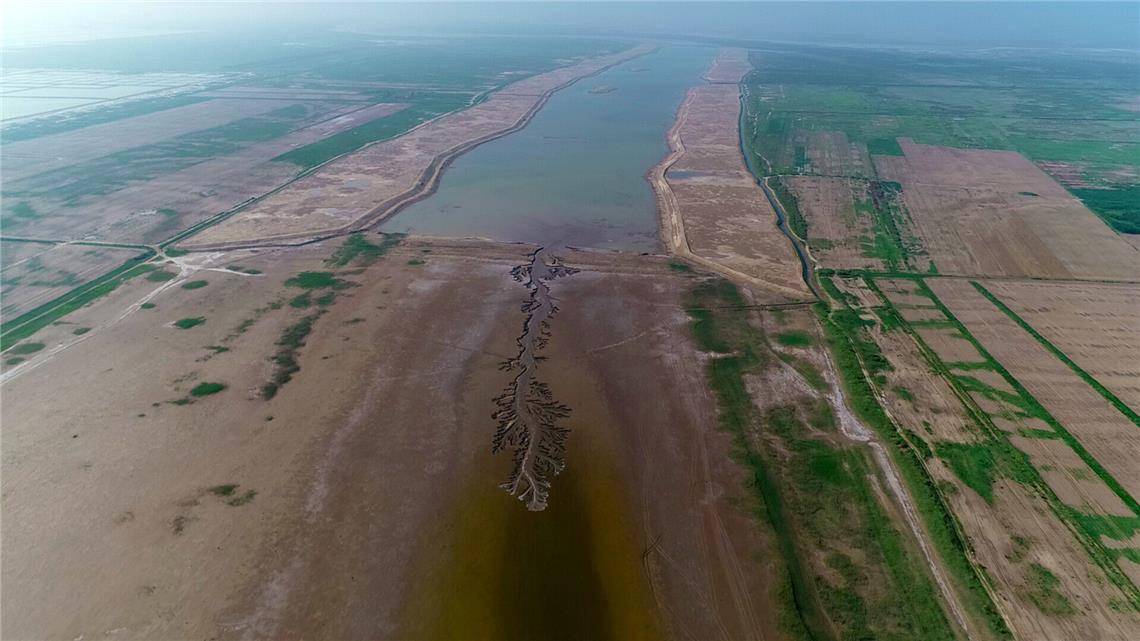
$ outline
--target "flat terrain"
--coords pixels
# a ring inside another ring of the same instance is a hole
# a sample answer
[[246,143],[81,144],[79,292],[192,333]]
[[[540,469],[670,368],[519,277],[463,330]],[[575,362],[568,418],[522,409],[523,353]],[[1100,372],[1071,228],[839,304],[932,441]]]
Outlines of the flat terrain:
[[[1136,633],[1135,617],[1112,606],[1135,589],[1123,573],[1129,562],[1125,557],[1113,558],[1124,541],[1113,540],[1129,530],[1097,530],[1091,524],[1101,517],[1129,522],[1137,516],[1065,441],[1045,435],[1054,429],[1046,422],[1025,412],[1011,384],[989,366],[975,349],[963,363],[963,354],[930,337],[955,336],[957,341],[967,342],[954,328],[924,329],[923,324],[947,323],[947,317],[934,307],[937,318],[928,314],[904,328],[878,329],[871,334],[890,367],[881,373],[880,397],[909,440],[926,453],[925,467],[948,501],[968,542],[972,558],[985,569],[999,606],[1016,638],[1073,638],[1128,639]],[[909,281],[874,279],[875,290],[898,311],[933,308],[913,306],[915,298],[935,302]],[[870,291],[862,280],[848,280],[845,289]],[[906,306],[897,303],[904,289],[912,292]]]
[[[514,352],[526,289],[509,277],[528,247],[410,241],[370,266],[351,261],[333,278],[353,283],[309,290],[287,283],[301,272],[326,270],[333,243],[300,250],[195,254],[174,280],[158,283],[137,279],[67,320],[95,328],[82,338],[55,327],[36,336],[49,346],[5,381],[5,581],[29,586],[4,598],[4,636],[66,639],[111,634],[128,638],[266,635],[280,637],[400,636],[414,629],[428,638],[491,638],[519,621],[518,614],[553,597],[579,603],[573,620],[535,613],[533,624],[608,633],[613,638],[746,638],[776,629],[773,589],[752,564],[768,555],[765,540],[742,510],[744,474],[731,460],[729,437],[713,428],[713,400],[692,363],[699,362],[679,300],[688,283],[659,260],[575,253],[564,258],[581,271],[554,284],[560,308],[542,367],[551,390],[570,410],[566,473],[553,480],[550,520],[538,520],[498,488],[510,457],[489,455],[494,398],[510,379],[498,366]],[[269,401],[263,395],[291,332],[310,317],[313,331],[293,353],[299,368]],[[551,566],[567,574],[599,572],[597,579],[548,580]],[[519,592],[495,593],[496,577],[517,582]],[[522,544],[534,558],[496,561]],[[195,395],[202,383],[224,383],[220,393]],[[182,330],[174,321],[199,316],[202,324]],[[605,588],[604,600],[586,591],[592,580]],[[438,604],[441,593],[468,595]],[[63,406],[51,400],[62,394],[75,400]]]
[[[719,56],[714,68],[723,84],[709,84],[691,89],[682,104],[669,138],[671,152],[650,174],[661,212],[663,237],[671,251],[733,275],[752,286],[768,290],[777,298],[802,300],[810,295],[801,278],[798,262],[788,241],[775,226],[776,214],[745,164],[740,150],[738,129],[740,88],[734,84],[724,84],[725,64]],[[745,69],[734,65],[738,81]]]
[[857,201],[866,200],[866,187],[863,182],[851,179],[807,176],[797,176],[786,179],[806,226],[808,244],[811,248],[813,256],[823,265],[837,269],[880,269],[884,267],[883,261],[867,251],[866,247],[874,233],[873,219],[856,206]]
[[[1140,455],[1140,433],[1137,426],[1082,380],[1062,362],[1056,358],[966,281],[937,279],[930,282],[930,288],[980,343],[1085,448],[1132,497],[1140,496],[1140,478],[1135,473],[1135,462]],[[961,360],[950,356],[949,361]]]
[[914,143],[904,138],[898,142],[905,156],[878,156],[875,163],[880,176],[903,185],[903,198],[932,260],[942,274],[1098,279],[1131,279],[1140,273],[1140,254],[1079,202],[1025,158],[1013,152],[955,149]]
[[3,280],[0,287],[3,305],[0,311],[6,316],[16,316],[61,295],[122,264],[141,253],[139,249],[134,249],[80,245],[47,244],[5,241],[0,246]]
[[1128,285],[1051,283],[1009,281],[982,281],[985,287],[1046,339],[1134,410],[1140,409],[1140,287]]

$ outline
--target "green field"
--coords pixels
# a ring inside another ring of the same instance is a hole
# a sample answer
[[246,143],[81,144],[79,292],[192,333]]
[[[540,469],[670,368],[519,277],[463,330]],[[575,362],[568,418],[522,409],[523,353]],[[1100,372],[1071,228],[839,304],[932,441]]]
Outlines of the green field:
[[[720,426],[733,437],[739,460],[750,471],[757,518],[772,530],[784,559],[782,620],[788,633],[800,639],[955,639],[939,603],[941,599],[925,571],[922,559],[906,541],[910,534],[896,529],[884,511],[868,479],[877,472],[867,450],[843,441],[829,402],[821,398],[804,395],[786,397],[759,410],[745,381],[778,366],[776,352],[765,334],[750,323],[741,293],[728,281],[708,280],[694,286],[686,305],[698,345],[712,356],[706,374],[718,403]],[[813,339],[801,330],[776,333],[775,343],[796,348],[810,346]],[[986,609],[988,602],[981,600],[976,607]]]
[[752,52],[754,71],[747,79],[745,145],[772,174],[818,173],[809,135],[819,132],[843,132],[849,141],[877,155],[901,155],[896,139],[904,136],[921,143],[966,148],[1013,150],[1036,162],[1070,163],[1083,170],[1083,181],[1106,189],[1084,189],[1072,184],[1072,192],[1120,232],[1140,232],[1140,198],[1135,191],[1140,173],[1140,128],[1127,103],[1140,93],[1140,62],[1103,53],[1079,57],[1043,52],[1004,52],[987,55],[917,52],[785,45]]

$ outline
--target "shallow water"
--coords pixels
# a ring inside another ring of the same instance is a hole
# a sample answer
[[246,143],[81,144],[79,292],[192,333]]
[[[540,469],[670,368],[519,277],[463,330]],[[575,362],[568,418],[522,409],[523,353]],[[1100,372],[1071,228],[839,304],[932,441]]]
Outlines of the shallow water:
[[665,137],[686,90],[696,84],[713,59],[715,48],[670,45],[556,92],[525,129],[479,147],[457,159],[445,172],[437,193],[403,211],[383,226],[383,230],[445,236],[477,236],[507,241],[528,241],[549,246],[566,245],[652,252],[659,247],[655,201],[645,173],[667,153]]

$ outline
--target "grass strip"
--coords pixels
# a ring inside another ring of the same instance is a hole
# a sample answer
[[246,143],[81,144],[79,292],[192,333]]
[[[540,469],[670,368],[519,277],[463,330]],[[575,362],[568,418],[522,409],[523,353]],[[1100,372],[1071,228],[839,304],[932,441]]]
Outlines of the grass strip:
[[931,299],[944,315],[953,322],[963,337],[974,346],[985,361],[989,363],[994,371],[1001,375],[1022,399],[1022,404],[1031,414],[1044,420],[1112,490],[1132,511],[1140,515],[1140,505],[1106,469],[1084,447],[1074,435],[1070,432],[1049,412],[1040,403],[998,360],[994,358],[926,284],[922,278],[915,279],[921,294]]
[[825,338],[832,353],[849,406],[864,423],[872,427],[881,439],[893,446],[886,448],[905,483],[940,559],[956,583],[965,604],[974,617],[984,621],[991,632],[998,638],[1009,639],[1013,636],[991,598],[990,581],[984,570],[972,563],[970,547],[959,523],[933,480],[922,463],[921,454],[907,439],[882,408],[871,383],[864,374],[857,344],[865,340],[853,335],[864,330],[862,326],[834,322],[832,313],[824,303],[817,303],[814,307],[823,327]]
[[1140,428],[1140,416],[1092,376],[1073,361],[1062,351],[1054,345],[980,283],[976,281],[970,281],[974,288],[1024,330],[1032,336],[1054,356],[1064,363],[1135,425]]
[[46,303],[35,308],[0,326],[0,351],[5,351],[18,342],[33,335],[38,331],[91,302],[110,293],[122,284],[134,277],[149,272],[153,267],[143,262],[153,256],[153,252],[147,252],[134,257],[119,267]]
[[[911,336],[930,365],[953,389],[970,416],[993,445],[1005,477],[1034,487],[1056,516],[1069,526],[1090,559],[1128,599],[1128,607],[1133,610],[1140,609],[1140,592],[1116,564],[1116,558],[1124,552],[1106,548],[1100,540],[1101,535],[1123,540],[1131,537],[1133,524],[1138,522],[1135,517],[1120,517],[1108,519],[1093,515],[1086,515],[1063,503],[1024,454],[1009,442],[1004,432],[995,426],[987,413],[976,404],[963,385],[962,378],[949,371],[951,365],[943,361],[912,328],[904,324],[903,329]],[[959,469],[955,469],[954,452],[945,450],[946,444],[938,444],[940,455],[951,455],[947,463],[964,482],[977,490],[979,469],[976,460],[966,463],[967,470],[960,469],[963,461],[958,461]],[[994,360],[964,327],[960,327],[963,336],[975,343],[975,347],[987,360],[985,365],[1010,381],[1013,377]],[[1052,437],[1064,439],[1067,433],[1042,407],[1036,415],[1054,427]],[[920,280],[920,293],[932,299],[948,317],[957,320],[926,285]],[[866,280],[868,286],[888,305],[892,305],[871,278]],[[1040,407],[1030,395],[1029,403]]]

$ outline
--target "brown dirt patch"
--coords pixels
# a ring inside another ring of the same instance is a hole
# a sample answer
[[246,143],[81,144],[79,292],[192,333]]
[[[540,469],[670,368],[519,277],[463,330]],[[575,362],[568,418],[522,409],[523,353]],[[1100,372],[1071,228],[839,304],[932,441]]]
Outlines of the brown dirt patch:
[[920,327],[915,330],[927,345],[945,362],[957,362],[978,363],[983,362],[983,358],[974,346],[955,329],[933,328],[924,328]]
[[1135,461],[1140,460],[1140,431],[1119,411],[972,287],[968,281],[951,279],[929,279],[928,283],[940,299],[986,349],[997,360],[1087,449],[1132,496],[1140,496],[1140,475],[1135,474]]
[[1044,283],[1003,281],[985,281],[984,286],[1056,347],[1133,409],[1140,409],[1140,287],[1129,285]]
[[[211,266],[237,264],[263,273],[197,272],[210,286],[194,290],[171,287],[153,297],[155,309],[139,310],[133,304],[159,284],[136,279],[77,315],[101,329],[5,383],[3,581],[27,588],[5,593],[3,619],[5,637],[67,638],[118,635],[138,637],[394,638],[416,625],[411,588],[453,550],[473,549],[478,556],[456,567],[499,568],[490,540],[535,517],[496,487],[510,461],[489,455],[493,401],[509,376],[497,367],[515,348],[525,290],[508,275],[529,247],[412,239],[372,266],[338,275],[359,285],[341,290],[298,352],[301,368],[270,402],[258,397],[284,328],[317,310],[291,308],[285,279],[301,271],[322,270],[334,243],[300,249],[234,252],[216,257]],[[641,604],[637,609],[610,612],[613,630],[659,631],[684,639],[779,634],[763,559],[774,555],[746,509],[746,477],[732,459],[727,436],[715,428],[715,408],[679,302],[689,280],[668,270],[666,258],[623,259],[603,252],[574,252],[576,263],[613,266],[614,271],[584,271],[555,283],[560,308],[543,366],[554,394],[573,408],[567,459],[572,470],[591,471],[577,487],[573,471],[555,479],[551,502],[606,516],[597,533],[626,532],[619,541],[599,535],[579,572],[603,572],[607,603]],[[459,548],[451,537],[452,510],[470,495],[493,502],[512,519],[480,519],[492,535],[475,548]],[[169,404],[202,381],[225,382],[225,391],[184,405]],[[257,492],[247,504],[231,505],[208,488],[228,484]],[[203,315],[207,322],[189,331],[171,329],[169,320]],[[535,566],[528,576],[546,586],[565,579]],[[466,639],[494,629],[488,619],[472,619]],[[513,612],[515,595],[488,617]],[[485,593],[498,574],[476,582]],[[602,486],[622,489],[601,497]],[[458,612],[434,610],[438,619]]]
[[776,215],[760,187],[746,167],[739,147],[738,130],[740,102],[739,87],[733,84],[709,84],[691,89],[679,109],[676,122],[669,133],[670,154],[650,172],[650,181],[656,192],[664,242],[673,251],[759,290],[767,290],[774,300],[803,300],[811,296],[801,278],[799,262],[789,241],[776,227]]
[[1140,256],[1086,207],[1029,161],[1015,152],[957,149],[912,143],[909,139],[899,139],[906,157],[875,157],[880,177],[902,183],[904,199],[925,247],[941,273],[959,275],[1026,276],[1049,278],[1132,279],[1140,270]]

